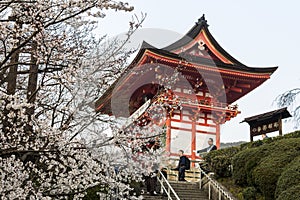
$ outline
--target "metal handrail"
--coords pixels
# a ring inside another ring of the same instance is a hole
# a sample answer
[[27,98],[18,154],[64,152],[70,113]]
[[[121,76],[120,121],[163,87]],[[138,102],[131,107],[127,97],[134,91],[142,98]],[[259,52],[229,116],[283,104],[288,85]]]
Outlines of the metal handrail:
[[199,188],[202,189],[202,172],[203,174],[206,178],[207,178],[209,186],[208,185],[208,190],[209,200],[212,199],[211,190],[211,186],[212,186],[216,189],[218,190],[219,196],[219,200],[223,199],[222,198],[222,195],[228,199],[230,200],[234,200],[220,185],[219,183],[218,183],[214,180],[207,174],[205,173],[203,169],[202,170],[200,166],[199,165],[200,173],[200,177]]
[[[167,194],[168,198],[168,200],[172,200],[171,193],[173,193],[173,196],[174,194],[176,200],[180,200],[180,199],[173,188],[172,187],[168,181],[159,169],[159,172],[161,179],[158,179],[158,180],[161,185],[161,192],[163,192],[163,191]],[[164,182],[166,183],[167,187],[167,188],[165,187]]]

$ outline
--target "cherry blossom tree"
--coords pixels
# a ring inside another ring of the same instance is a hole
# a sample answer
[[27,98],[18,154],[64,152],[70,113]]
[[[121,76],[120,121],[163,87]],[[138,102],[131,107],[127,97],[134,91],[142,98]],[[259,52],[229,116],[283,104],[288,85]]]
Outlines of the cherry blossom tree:
[[[140,181],[143,173],[147,173],[147,167],[159,162],[160,151],[148,151],[140,154],[147,139],[161,133],[160,127],[151,126],[151,130],[135,128],[124,128],[112,117],[105,116],[95,112],[94,102],[111,84],[121,73],[128,58],[134,51],[122,49],[132,34],[142,23],[144,16],[139,20],[136,16],[130,24],[126,40],[115,39],[108,41],[105,37],[99,38],[92,34],[98,20],[105,17],[105,10],[132,11],[133,7],[126,3],[109,0],[7,0],[0,2],[0,122],[0,174],[1,178],[0,199],[66,199],[70,198],[79,199],[85,197],[88,191],[96,188],[98,194],[104,193],[121,198],[134,198],[129,195],[130,187],[129,182],[135,180]],[[144,139],[136,137],[137,133],[152,131]]]

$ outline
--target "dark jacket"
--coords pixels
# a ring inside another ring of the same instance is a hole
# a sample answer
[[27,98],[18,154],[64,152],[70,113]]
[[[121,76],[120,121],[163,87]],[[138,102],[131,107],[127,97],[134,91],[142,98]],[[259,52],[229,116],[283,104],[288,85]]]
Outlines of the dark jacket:
[[212,147],[210,146],[201,150],[198,150],[197,153],[209,152],[214,150],[218,150],[217,149],[216,145],[212,145]]
[[187,165],[187,159],[189,159],[185,156],[181,156],[177,167],[176,169],[178,170],[180,167],[185,166],[186,169]]

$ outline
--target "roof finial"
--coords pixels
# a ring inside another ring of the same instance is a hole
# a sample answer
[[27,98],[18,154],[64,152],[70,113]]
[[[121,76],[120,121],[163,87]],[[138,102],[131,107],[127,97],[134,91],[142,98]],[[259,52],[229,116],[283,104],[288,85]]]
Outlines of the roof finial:
[[207,20],[205,18],[205,14],[203,14],[202,17],[199,18],[197,24],[206,23],[207,23]]

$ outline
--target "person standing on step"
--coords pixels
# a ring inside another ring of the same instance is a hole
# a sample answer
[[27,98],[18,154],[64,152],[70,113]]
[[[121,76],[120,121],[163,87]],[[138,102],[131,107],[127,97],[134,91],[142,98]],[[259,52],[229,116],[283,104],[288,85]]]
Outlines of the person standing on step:
[[208,147],[201,150],[199,150],[195,151],[199,154],[200,153],[204,153],[204,152],[208,153],[212,151],[217,150],[216,144],[215,146],[213,143],[213,138],[209,138],[208,140],[208,144],[209,146]]
[[189,167],[187,166],[189,162],[187,157],[183,155],[184,153],[184,151],[183,150],[179,150],[179,158],[180,156],[179,162],[177,168],[174,169],[177,170],[178,170],[178,181],[186,181],[185,178],[185,170]]

